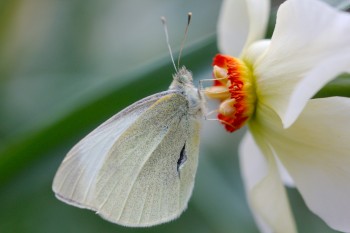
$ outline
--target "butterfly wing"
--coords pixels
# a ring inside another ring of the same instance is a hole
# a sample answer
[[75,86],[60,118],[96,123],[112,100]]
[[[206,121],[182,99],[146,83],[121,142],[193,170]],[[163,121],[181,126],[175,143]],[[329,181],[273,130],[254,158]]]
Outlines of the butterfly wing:
[[127,128],[132,124],[149,108],[158,100],[162,97],[168,94],[168,92],[163,92],[145,98],[128,107],[112,117],[90,133],[72,148],[67,155],[60,166],[55,176],[53,184],[53,190],[56,194],[57,197],[70,204],[86,208],[93,208],[93,206],[87,206],[89,202],[87,200],[92,185],[98,173],[98,169],[102,166],[107,155],[113,145]]
[[85,208],[93,209],[103,217],[109,221],[129,226],[150,226],[171,220],[179,216],[186,207],[192,192],[198,159],[199,133],[199,121],[188,114],[188,101],[182,94],[169,92],[156,100],[142,101],[131,106],[131,111],[124,110],[122,116],[117,115],[99,127],[74,147],[62,164],[55,178],[53,188],[57,196],[64,201],[70,204]]

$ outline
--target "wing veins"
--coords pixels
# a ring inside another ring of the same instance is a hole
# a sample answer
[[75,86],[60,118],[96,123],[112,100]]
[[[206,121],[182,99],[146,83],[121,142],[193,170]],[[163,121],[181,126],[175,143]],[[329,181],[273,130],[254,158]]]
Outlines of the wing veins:
[[75,170],[71,169],[70,169],[68,173],[65,173],[63,180],[60,184],[59,189],[60,190],[61,190],[66,181],[66,180],[70,174]]
[[[67,191],[62,192],[62,188],[68,185],[67,180],[70,177],[75,177],[76,170],[71,168],[71,164],[78,163],[82,155],[90,155],[85,150],[80,148],[81,143],[84,143],[84,140],[90,140],[93,138],[99,137],[102,135],[108,134],[111,129],[111,124],[116,124],[116,122],[120,121],[123,116],[130,114],[134,114],[136,120],[146,110],[160,98],[164,96],[169,94],[169,91],[159,93],[155,94],[140,100],[113,116],[103,123],[97,128],[90,133],[77,143],[68,154],[61,165],[62,166],[62,171],[67,170],[69,171],[64,174],[64,177],[58,179],[61,181],[58,187],[54,189],[55,193],[59,195],[61,199],[65,199],[70,202],[75,202],[81,205],[86,205],[92,207],[86,201],[90,192],[92,184],[93,184],[98,173],[90,177],[89,178],[89,183],[84,196],[84,199],[81,201],[75,200],[77,199],[72,196],[75,195],[78,185],[81,180],[89,166],[84,166],[79,172],[77,179],[74,184],[73,189],[69,196]],[[89,158],[95,158],[95,162],[101,158],[97,156],[83,156],[84,159]],[[118,127],[123,133],[126,129],[121,129]],[[100,140],[99,142],[95,143],[94,146],[95,146],[101,142]],[[83,164],[90,164],[90,162],[87,162]],[[103,163],[103,160],[100,161]],[[81,153],[79,156],[79,152]]]
[[[84,197],[84,203],[85,203],[88,196],[91,190],[92,184],[94,179],[97,176],[95,175],[93,176],[95,177],[91,179],[90,180],[87,188],[86,193]],[[98,157],[97,156],[94,160],[94,165],[96,161],[101,160],[97,163],[98,165],[96,166],[100,167],[100,166],[103,161],[104,160],[102,160]],[[106,142],[105,144],[107,144]]]
[[143,216],[146,203],[149,192],[150,186],[149,187],[148,185],[147,190],[143,203],[141,214],[139,218],[138,222],[140,225]]
[[[132,182],[132,184],[128,192],[127,198],[125,200],[123,204],[123,206],[122,210],[118,219],[120,219],[125,209],[127,201],[128,201],[130,194],[134,187],[137,179],[142,171],[144,166],[149,159],[152,155],[155,150],[156,152],[156,147],[157,149],[162,141],[162,139],[155,147],[151,152],[149,155],[145,156],[145,160],[143,161],[142,165],[137,173],[137,174]],[[168,119],[172,119],[178,114],[174,113],[174,114],[168,117],[170,118],[166,118]],[[169,132],[169,128],[166,133],[163,136],[163,138],[166,137]],[[114,186],[113,191],[115,188]]]

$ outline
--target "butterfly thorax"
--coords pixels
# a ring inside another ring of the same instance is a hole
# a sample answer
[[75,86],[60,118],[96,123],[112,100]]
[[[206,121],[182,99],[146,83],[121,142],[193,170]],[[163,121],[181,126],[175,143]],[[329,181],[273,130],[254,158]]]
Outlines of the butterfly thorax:
[[192,73],[184,67],[182,67],[177,73],[173,75],[173,81],[170,86],[169,90],[175,90],[186,96],[186,98],[189,102],[188,111],[189,115],[191,115],[197,118],[201,117],[203,115],[204,107],[203,99],[200,94],[200,93],[197,88],[193,85],[193,82]]

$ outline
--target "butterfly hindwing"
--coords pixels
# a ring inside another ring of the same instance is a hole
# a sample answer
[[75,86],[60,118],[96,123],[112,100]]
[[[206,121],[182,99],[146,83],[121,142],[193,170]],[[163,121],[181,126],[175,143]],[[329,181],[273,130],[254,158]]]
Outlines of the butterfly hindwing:
[[[185,209],[193,187],[194,177],[197,165],[198,151],[188,156],[195,157],[188,160],[193,164],[188,164],[178,171],[177,166],[181,150],[186,143],[191,144],[188,137],[188,133],[191,127],[195,127],[196,122],[187,115],[188,109],[187,99],[179,94],[173,94],[162,98],[143,114],[119,139],[114,145],[99,174],[95,198],[98,202],[98,211],[104,218],[123,225],[134,226],[146,226],[168,221],[175,218]],[[186,177],[186,186],[182,183]],[[185,167],[193,167],[186,171]],[[188,180],[189,173],[192,178]],[[194,146],[198,148],[198,144]],[[183,169],[184,173],[182,178]]]

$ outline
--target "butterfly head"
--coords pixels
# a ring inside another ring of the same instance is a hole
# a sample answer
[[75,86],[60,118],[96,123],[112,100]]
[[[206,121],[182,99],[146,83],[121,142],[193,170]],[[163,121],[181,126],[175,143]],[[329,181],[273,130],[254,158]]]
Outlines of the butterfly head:
[[179,69],[177,73],[173,75],[174,83],[185,85],[193,85],[193,82],[192,73],[183,66],[181,69]]
[[170,86],[169,89],[182,90],[193,89],[194,87],[193,82],[192,73],[184,67],[183,67],[177,71],[173,76],[173,81]]

